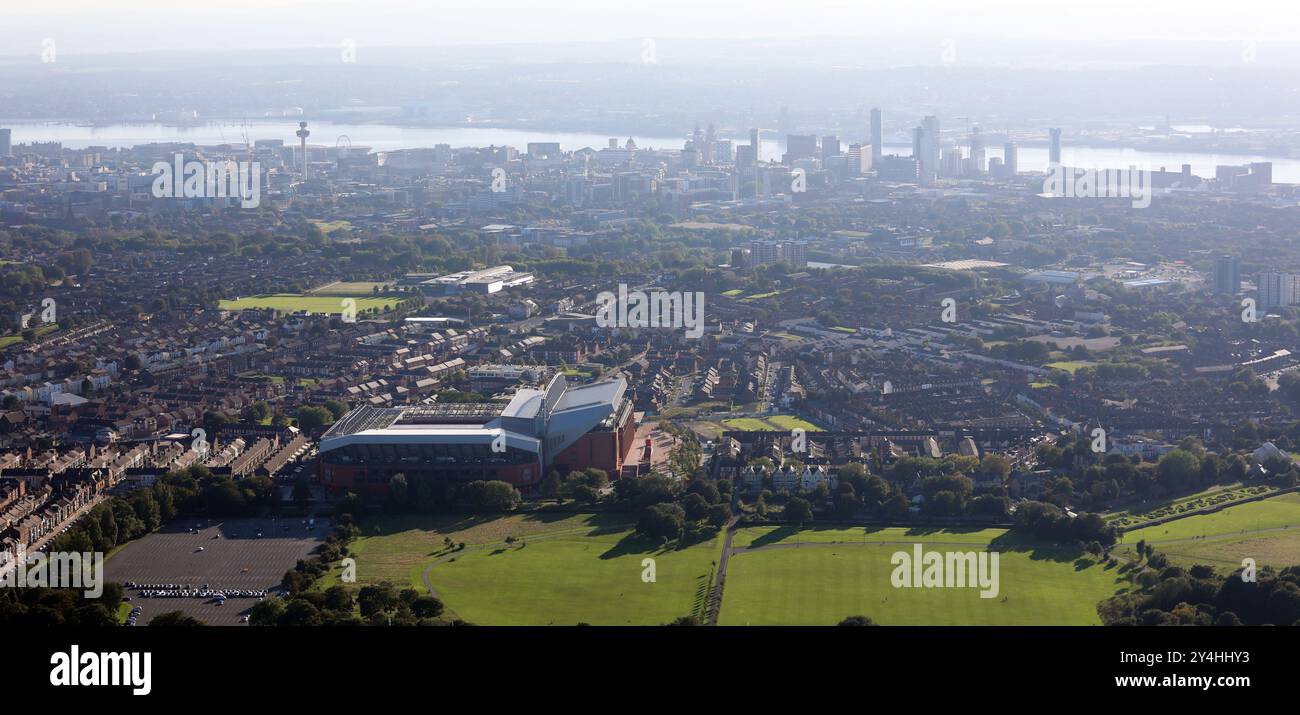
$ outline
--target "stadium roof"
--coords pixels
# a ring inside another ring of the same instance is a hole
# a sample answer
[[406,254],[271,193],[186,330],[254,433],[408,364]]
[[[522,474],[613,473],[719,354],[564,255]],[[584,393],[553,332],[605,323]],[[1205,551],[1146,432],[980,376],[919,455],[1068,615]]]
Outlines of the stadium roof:
[[[350,412],[332,426],[322,437],[320,450],[324,452],[359,443],[384,444],[489,444],[504,434],[507,446],[537,453],[547,458],[562,451],[587,432],[606,423],[611,415],[620,415],[627,386],[626,380],[622,378],[570,388],[562,375],[557,375],[544,390],[525,388],[518,390],[508,403],[445,403],[391,408],[361,407]],[[545,437],[547,455],[542,454]]]

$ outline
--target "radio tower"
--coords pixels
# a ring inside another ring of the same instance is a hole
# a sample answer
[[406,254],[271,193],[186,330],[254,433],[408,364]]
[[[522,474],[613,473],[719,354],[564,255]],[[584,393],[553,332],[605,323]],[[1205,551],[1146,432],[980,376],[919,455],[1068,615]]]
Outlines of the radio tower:
[[302,172],[303,182],[306,183],[308,176],[307,143],[307,139],[311,132],[307,128],[307,122],[299,122],[299,129],[295,135],[300,138],[300,145],[302,160]]

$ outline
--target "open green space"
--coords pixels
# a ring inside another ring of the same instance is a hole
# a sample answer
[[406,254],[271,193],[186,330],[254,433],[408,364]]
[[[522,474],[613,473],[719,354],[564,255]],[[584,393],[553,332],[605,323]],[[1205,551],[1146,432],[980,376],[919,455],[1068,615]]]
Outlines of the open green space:
[[1060,361],[1046,364],[1047,367],[1065,371],[1073,374],[1082,368],[1094,366],[1097,363],[1089,361]]
[[[221,310],[271,309],[288,312],[306,311],[319,314],[343,314],[342,297],[293,294],[265,294],[255,296],[243,297],[237,300],[223,300],[218,304]],[[404,300],[406,296],[354,297],[358,314],[374,308],[384,311],[394,308]]]
[[350,230],[352,226],[351,222],[344,220],[327,221],[311,219],[310,222],[318,227],[324,234],[328,235],[336,231],[343,230]]
[[[0,350],[25,341],[20,333],[4,336],[0,336]],[[57,323],[46,324],[38,325],[33,328],[35,335],[38,338],[43,336],[58,329]]]
[[810,432],[821,431],[821,429],[812,423],[794,416],[784,415],[777,415],[763,418],[769,423],[780,429],[786,430],[801,429]]
[[810,432],[821,431],[819,427],[803,419],[790,415],[776,415],[759,418],[745,417],[724,419],[720,421],[724,428],[730,430],[755,431],[788,431],[798,428]]
[[723,420],[722,423],[725,427],[732,430],[747,431],[772,431],[774,427],[761,420],[753,418],[732,418]]
[[1294,492],[1258,501],[1228,507],[1218,512],[1193,516],[1125,533],[1116,553],[1129,557],[1135,556],[1135,546],[1139,540],[1145,540],[1177,565],[1188,566],[1199,563],[1213,566],[1225,572],[1240,568],[1242,559],[1251,558],[1259,565],[1287,566],[1300,564],[1300,495]]
[[[702,615],[719,547],[718,538],[680,550],[662,550],[631,537],[632,516],[554,512],[491,517],[431,515],[368,520],[360,537],[352,543],[358,586],[388,580],[399,586],[425,591],[424,574],[428,568],[430,582],[451,613],[473,623],[487,625],[571,625],[581,622],[610,625],[655,625],[694,613]],[[644,558],[655,559],[655,581],[647,583],[642,580]],[[464,550],[446,549],[444,538],[467,544]],[[321,580],[325,584],[338,583],[336,573]]]
[[[1099,625],[1096,604],[1129,586],[1118,567],[1096,562],[1086,554],[1068,549],[1041,547],[1013,538],[1000,529],[942,530],[918,529],[795,529],[789,526],[740,529],[734,540],[746,546],[730,558],[719,624],[724,625],[832,625],[851,615],[864,615],[883,625]],[[999,553],[998,594],[984,599],[975,588],[894,588],[892,555],[899,551],[910,552],[917,542],[927,551],[995,551]]]
[[310,291],[309,294],[314,295],[341,296],[373,296],[376,287],[382,292],[389,283],[370,281],[338,281],[320,286]]

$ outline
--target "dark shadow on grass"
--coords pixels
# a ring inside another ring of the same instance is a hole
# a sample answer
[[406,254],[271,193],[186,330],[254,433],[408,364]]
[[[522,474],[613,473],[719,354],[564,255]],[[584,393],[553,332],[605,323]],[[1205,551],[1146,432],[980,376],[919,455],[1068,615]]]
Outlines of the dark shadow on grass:
[[1074,562],[1082,558],[1085,553],[1082,549],[1068,545],[1049,544],[1031,540],[1008,531],[991,540],[988,547],[990,551],[1009,552],[1021,552],[1028,553],[1030,559],[1038,561],[1053,561],[1061,563]]
[[672,548],[639,536],[634,533],[629,533],[606,551],[600,555],[600,559],[610,559],[633,554],[658,554],[667,553],[673,550]]
[[578,512],[568,508],[545,508],[524,514],[524,520],[550,524],[581,516],[584,523],[594,529],[586,535],[595,536],[618,533],[634,526],[635,522],[635,516],[625,512],[600,511],[590,512]]
[[762,535],[752,541],[748,548],[757,548],[771,544],[780,542],[798,533],[800,529],[789,525],[781,526],[768,533]]
[[361,536],[388,535],[415,530],[449,533],[467,529],[502,518],[503,514],[455,514],[438,513],[434,514],[412,514],[368,516],[360,522]]

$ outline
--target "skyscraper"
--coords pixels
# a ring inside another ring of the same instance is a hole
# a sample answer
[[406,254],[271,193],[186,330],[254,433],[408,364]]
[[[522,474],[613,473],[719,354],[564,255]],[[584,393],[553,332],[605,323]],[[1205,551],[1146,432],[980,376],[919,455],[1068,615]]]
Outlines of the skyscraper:
[[939,141],[940,133],[939,120],[934,115],[925,116],[920,126],[915,128],[913,136],[913,154],[919,165],[921,183],[929,183],[936,177],[940,169],[940,146]]
[[1057,165],[1061,164],[1061,128],[1049,128],[1050,143],[1049,150],[1049,165]]
[[816,135],[792,135],[787,135],[787,149],[785,157],[786,162],[790,162],[805,158],[813,158],[817,156],[818,143]]
[[1018,144],[1011,142],[1004,144],[1004,150],[1003,173],[1009,178],[1014,178],[1018,172]]
[[974,126],[969,136],[970,158],[970,173],[974,175],[983,175],[987,168],[987,163],[983,137],[978,126]]
[[1239,259],[1234,256],[1225,254],[1217,258],[1215,262],[1214,279],[1214,287],[1215,293],[1233,295],[1240,291]]
[[1258,288],[1258,308],[1263,309],[1300,303],[1300,274],[1280,273],[1260,273],[1257,280]]
[[11,138],[11,130],[7,128],[0,128],[0,156],[10,156],[12,153]]
[[870,131],[873,165],[878,162],[883,152],[883,117],[882,110],[878,108],[872,108],[870,115]]
[[762,161],[761,140],[761,130],[757,128],[750,128],[750,144],[753,149],[753,161],[757,163]]
[[776,241],[766,240],[755,240],[751,242],[751,264],[756,265],[770,264],[781,260],[783,256],[781,243]]
[[822,155],[823,159],[841,154],[841,148],[839,137],[834,135],[827,135],[822,137],[821,143]]

